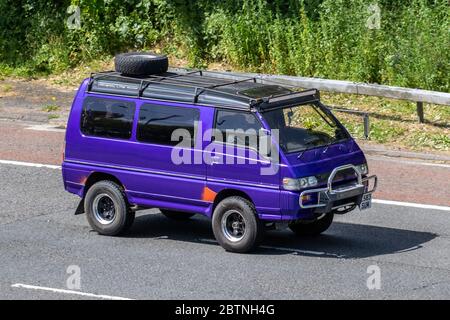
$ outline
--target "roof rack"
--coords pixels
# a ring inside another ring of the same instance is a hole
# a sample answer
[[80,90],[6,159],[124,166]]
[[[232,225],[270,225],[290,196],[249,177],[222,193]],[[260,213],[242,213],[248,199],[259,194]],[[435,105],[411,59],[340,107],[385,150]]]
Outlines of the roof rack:
[[[124,75],[114,71],[92,73],[88,82],[87,91],[91,93],[96,93],[141,98],[186,102],[197,104],[214,105],[242,109],[251,109],[255,108],[266,109],[282,104],[298,102],[318,100],[318,91],[314,89],[300,92],[291,90],[286,87],[292,87],[275,82],[259,79],[254,77],[235,80],[231,81],[226,79],[205,76],[201,69],[180,73],[167,73],[142,77]],[[245,90],[260,89],[264,94],[256,96],[246,95]],[[275,83],[272,86],[266,83]]]

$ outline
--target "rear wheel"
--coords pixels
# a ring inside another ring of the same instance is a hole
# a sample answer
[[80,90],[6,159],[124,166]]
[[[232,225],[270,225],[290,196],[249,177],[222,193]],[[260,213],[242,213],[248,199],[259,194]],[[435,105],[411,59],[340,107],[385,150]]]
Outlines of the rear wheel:
[[297,220],[289,224],[289,228],[297,235],[302,236],[316,236],[324,232],[329,228],[333,221],[334,213],[329,213],[324,215],[313,221],[307,221]]
[[88,191],[85,198],[85,207],[88,221],[91,227],[100,234],[112,236],[120,235],[128,230],[134,222],[135,214],[131,211],[125,195],[122,188],[117,184],[111,181],[100,181],[91,186]]
[[187,220],[194,216],[196,214],[194,213],[190,213],[177,211],[162,209],[160,209],[161,213],[165,216],[170,219],[182,221],[183,220]]
[[243,253],[248,252],[255,248],[261,241],[264,235],[264,225],[258,217],[253,204],[249,201],[241,197],[234,196],[222,200],[217,206],[214,211],[212,222],[213,230],[216,239],[225,250],[232,252]]

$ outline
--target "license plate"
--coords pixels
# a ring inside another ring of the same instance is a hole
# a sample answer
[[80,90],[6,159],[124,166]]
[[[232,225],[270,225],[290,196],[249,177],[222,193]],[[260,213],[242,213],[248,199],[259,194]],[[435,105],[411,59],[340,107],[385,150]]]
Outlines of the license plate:
[[371,193],[367,193],[362,196],[362,200],[359,206],[360,210],[365,210],[371,208],[371,205],[372,197]]

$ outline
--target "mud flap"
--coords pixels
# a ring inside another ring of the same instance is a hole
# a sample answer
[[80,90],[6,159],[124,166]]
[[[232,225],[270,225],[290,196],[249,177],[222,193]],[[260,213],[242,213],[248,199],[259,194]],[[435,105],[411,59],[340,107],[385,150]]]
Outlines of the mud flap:
[[79,203],[75,212],[75,216],[76,215],[84,214],[85,213],[84,202],[84,197]]

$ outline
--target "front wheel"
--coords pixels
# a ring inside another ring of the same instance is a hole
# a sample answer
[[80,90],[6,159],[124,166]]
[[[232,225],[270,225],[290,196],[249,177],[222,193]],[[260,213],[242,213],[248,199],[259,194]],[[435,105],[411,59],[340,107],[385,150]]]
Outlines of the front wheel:
[[302,236],[315,236],[319,235],[324,232],[329,228],[333,221],[334,213],[328,213],[311,222],[312,221],[306,221],[298,220],[294,221],[289,224],[289,228],[297,235]]
[[255,248],[263,238],[264,232],[264,225],[258,218],[254,205],[249,201],[241,197],[234,196],[225,199],[220,202],[214,210],[212,222],[213,231],[216,239],[225,250],[232,252],[243,253],[248,252]]

